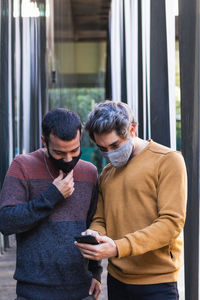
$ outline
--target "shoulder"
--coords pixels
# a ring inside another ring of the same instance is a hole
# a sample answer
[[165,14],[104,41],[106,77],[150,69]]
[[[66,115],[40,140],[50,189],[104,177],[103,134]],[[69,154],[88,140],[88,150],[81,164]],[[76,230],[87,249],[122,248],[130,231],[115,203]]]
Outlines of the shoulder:
[[86,168],[91,171],[94,171],[94,173],[97,169],[95,165],[88,161],[87,161],[80,159],[77,165],[78,167],[82,168],[82,167]]
[[170,148],[160,144],[153,141],[151,141],[149,145],[149,146],[148,150],[154,153],[160,154],[164,155],[169,153],[171,152],[175,152],[174,150]]
[[92,183],[96,184],[98,176],[97,168],[91,163],[87,161],[82,160],[80,159],[74,169],[74,176],[75,180],[80,181],[88,181]]
[[110,178],[110,176],[115,168],[109,163],[103,168],[103,169],[100,175],[100,184],[104,182],[109,178]]
[[40,161],[42,160],[44,153],[43,149],[41,148],[33,152],[26,154],[20,154],[15,157],[13,161],[19,164],[28,164]]
[[149,149],[151,156],[154,155],[153,158],[158,164],[158,169],[163,171],[166,170],[166,172],[170,172],[168,171],[171,170],[174,172],[176,170],[180,172],[186,172],[185,162],[181,152],[178,151],[154,142],[151,142]]
[[27,154],[20,154],[15,157],[10,166],[7,173],[8,176],[20,177],[23,176],[19,174],[23,174],[23,175],[25,178],[27,173],[28,174],[30,175],[35,169],[39,170],[43,164],[43,150],[42,148]]
[[112,163],[108,163],[103,169],[101,175],[103,175],[110,171],[114,168],[111,164]]
[[170,148],[155,142],[151,142],[148,150],[150,151],[150,154],[154,154],[160,158],[161,160],[166,161],[164,160],[177,161],[184,161],[183,157],[181,152]]

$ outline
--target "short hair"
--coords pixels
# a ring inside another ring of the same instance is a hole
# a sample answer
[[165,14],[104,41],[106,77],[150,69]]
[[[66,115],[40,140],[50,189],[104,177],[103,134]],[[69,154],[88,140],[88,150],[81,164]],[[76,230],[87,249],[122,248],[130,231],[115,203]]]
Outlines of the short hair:
[[91,139],[95,141],[94,137],[94,133],[98,134],[102,134],[109,133],[114,130],[121,138],[126,139],[131,124],[136,123],[132,112],[128,105],[124,103],[107,100],[98,104],[94,109],[88,116],[88,119],[85,125],[85,129],[88,133]]
[[42,123],[42,132],[45,140],[48,145],[49,139],[49,137],[51,133],[62,140],[69,141],[73,140],[77,135],[77,130],[79,130],[81,135],[81,127],[82,129],[81,121],[78,115],[74,112],[67,109],[61,108],[57,108],[47,113],[44,117]]

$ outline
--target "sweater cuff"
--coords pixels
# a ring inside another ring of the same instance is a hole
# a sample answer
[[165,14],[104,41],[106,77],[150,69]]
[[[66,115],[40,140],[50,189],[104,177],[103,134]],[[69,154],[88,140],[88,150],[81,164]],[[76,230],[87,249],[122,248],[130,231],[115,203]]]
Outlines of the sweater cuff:
[[115,244],[116,244],[118,253],[117,257],[120,258],[124,257],[129,256],[131,255],[132,251],[131,245],[128,239],[126,237],[118,240],[114,240]]
[[92,278],[93,278],[100,282],[101,284],[101,271],[95,271],[97,272],[92,272]]
[[64,197],[62,194],[56,187],[54,184],[50,184],[49,188],[44,192],[43,193],[44,198],[48,199],[48,200],[51,204],[53,206],[59,202],[60,202],[66,199]]
[[103,271],[103,267],[101,265],[101,261],[99,261],[89,260],[89,263],[88,268],[91,273],[92,273],[92,277],[97,280],[101,283],[101,275]]

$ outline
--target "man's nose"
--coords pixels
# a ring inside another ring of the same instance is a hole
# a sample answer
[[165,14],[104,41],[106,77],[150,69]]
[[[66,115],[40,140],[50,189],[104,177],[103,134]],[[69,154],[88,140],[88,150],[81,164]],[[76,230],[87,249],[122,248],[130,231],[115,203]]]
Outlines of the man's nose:
[[72,159],[72,155],[68,154],[67,153],[64,159],[65,162],[70,162]]

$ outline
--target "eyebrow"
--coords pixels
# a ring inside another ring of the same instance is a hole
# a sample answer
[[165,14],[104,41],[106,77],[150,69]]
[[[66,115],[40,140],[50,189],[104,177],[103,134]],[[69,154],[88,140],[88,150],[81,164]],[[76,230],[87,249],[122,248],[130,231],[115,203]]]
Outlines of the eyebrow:
[[[52,149],[52,151],[57,152],[59,152],[63,154],[66,154],[67,152],[64,152],[57,149]],[[70,151],[67,151],[69,152],[73,152],[77,151],[80,147],[80,144],[79,146],[75,148]]]
[[111,144],[106,147],[101,146],[97,144],[96,145],[100,148],[108,149],[107,148],[107,147],[111,147],[115,145],[119,142],[119,139],[115,141]]

